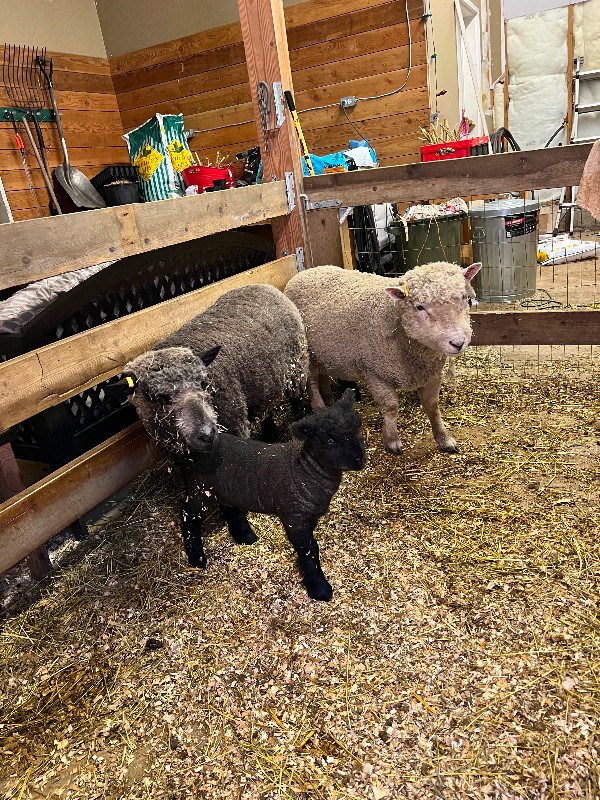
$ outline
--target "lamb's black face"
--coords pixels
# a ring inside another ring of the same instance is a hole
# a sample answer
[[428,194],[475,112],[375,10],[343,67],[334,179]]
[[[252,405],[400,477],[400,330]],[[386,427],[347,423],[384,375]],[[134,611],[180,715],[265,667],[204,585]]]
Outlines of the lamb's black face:
[[361,470],[366,465],[366,455],[364,441],[360,433],[361,423],[359,415],[353,410],[354,400],[354,393],[352,389],[347,389],[341,401],[332,406],[322,410],[293,425],[291,430],[299,438],[305,439],[309,445],[311,453],[322,466],[329,469],[352,470]]

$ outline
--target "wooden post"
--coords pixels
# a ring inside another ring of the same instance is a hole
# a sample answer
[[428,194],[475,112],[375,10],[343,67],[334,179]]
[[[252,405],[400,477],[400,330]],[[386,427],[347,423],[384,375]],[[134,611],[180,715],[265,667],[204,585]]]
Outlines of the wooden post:
[[[10,443],[6,443],[0,446],[0,493],[6,501],[26,488],[21,476],[20,470]],[[52,568],[46,545],[42,544],[26,558],[26,563],[34,580],[39,581],[48,574]]]
[[[505,19],[503,23],[504,27],[504,52],[505,62],[504,85],[504,128],[509,130],[509,69],[508,58],[507,35],[507,23]],[[506,142],[506,148],[508,151],[508,142]]]
[[568,24],[567,47],[567,56],[568,60],[567,73],[567,98],[568,96],[566,143],[570,143],[572,130],[573,116],[573,79],[574,57],[573,10],[573,5],[568,5]]
[[[272,221],[277,257],[296,254],[297,248],[303,248],[305,262],[303,266],[308,266],[309,250],[306,246],[307,237],[300,195],[303,191],[301,150],[291,115],[287,109],[282,126],[277,127],[276,111],[273,84],[280,81],[282,91],[290,90],[293,95],[293,88],[282,0],[238,0],[239,12],[254,113],[262,159],[264,181],[285,180],[287,172],[293,174],[295,201],[295,207],[289,215]],[[266,142],[259,104],[259,92],[258,85],[263,82],[268,88],[271,104],[266,129]]]
[[314,266],[325,265],[332,265],[340,267],[344,266],[344,255],[339,216],[337,207],[310,211],[308,215],[308,222],[310,242],[310,254]]

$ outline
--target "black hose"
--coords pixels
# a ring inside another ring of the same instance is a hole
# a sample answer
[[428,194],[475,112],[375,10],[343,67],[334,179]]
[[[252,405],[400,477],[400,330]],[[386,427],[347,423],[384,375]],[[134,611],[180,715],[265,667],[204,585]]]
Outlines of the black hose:
[[513,151],[520,151],[521,149],[508,129],[504,128],[499,128],[498,130],[490,134],[490,143],[493,153],[499,153],[503,152],[503,140],[507,141]]

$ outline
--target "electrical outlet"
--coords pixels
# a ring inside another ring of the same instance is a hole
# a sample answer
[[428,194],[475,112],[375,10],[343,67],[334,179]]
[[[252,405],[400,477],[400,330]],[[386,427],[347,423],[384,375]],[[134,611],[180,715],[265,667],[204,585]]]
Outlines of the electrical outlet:
[[357,105],[357,97],[353,96],[347,96],[340,99],[340,107],[344,109],[351,108]]

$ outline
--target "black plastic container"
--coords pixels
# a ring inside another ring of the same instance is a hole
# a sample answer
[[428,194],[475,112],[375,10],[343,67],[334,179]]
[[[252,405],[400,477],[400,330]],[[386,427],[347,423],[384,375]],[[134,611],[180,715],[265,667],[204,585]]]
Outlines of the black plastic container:
[[[140,202],[138,179],[138,168],[131,165],[116,165],[107,167],[91,180],[92,184],[103,198],[108,206],[114,206]],[[119,181],[127,181],[122,183]]]

